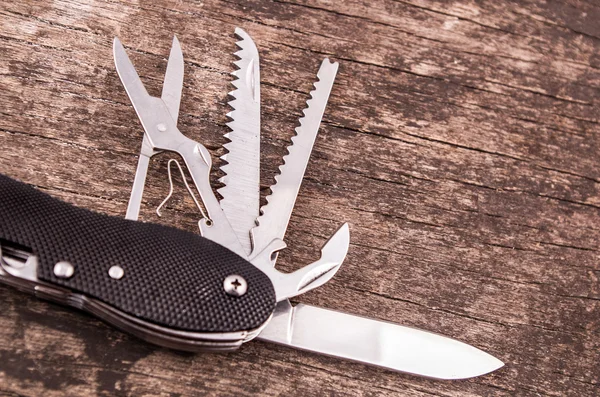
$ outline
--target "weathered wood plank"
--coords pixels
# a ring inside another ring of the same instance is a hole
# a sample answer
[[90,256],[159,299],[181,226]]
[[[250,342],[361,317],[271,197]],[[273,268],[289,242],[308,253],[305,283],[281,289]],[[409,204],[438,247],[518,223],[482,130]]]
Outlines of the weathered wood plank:
[[[235,25],[250,32],[260,49],[263,105],[263,197],[267,193],[323,56],[340,61],[341,66],[287,236],[290,248],[280,256],[280,268],[290,270],[312,260],[321,245],[343,219],[351,222],[352,244],[346,264],[329,284],[297,300],[401,323],[460,338],[505,360],[507,367],[489,376],[461,382],[435,382],[255,341],[228,355],[191,355],[156,348],[119,332],[86,315],[41,301],[7,288],[0,288],[0,393],[25,396],[92,395],[392,395],[425,396],[507,395],[594,396],[600,382],[600,269],[598,250],[600,235],[600,167],[596,166],[600,145],[600,32],[597,24],[600,8],[591,2],[441,2],[421,0],[360,2],[264,1],[155,2],[64,0],[51,3],[11,3],[0,6],[0,47],[5,60],[0,65],[0,170],[74,204],[115,215],[124,215],[142,131],[114,69],[111,50],[113,36],[121,37],[150,92],[159,93],[172,34],[177,34],[183,46],[186,71],[180,130],[209,147],[218,166],[223,149]],[[141,217],[195,231],[198,214],[182,189],[161,220],[152,213],[167,191],[165,155],[152,163]]]

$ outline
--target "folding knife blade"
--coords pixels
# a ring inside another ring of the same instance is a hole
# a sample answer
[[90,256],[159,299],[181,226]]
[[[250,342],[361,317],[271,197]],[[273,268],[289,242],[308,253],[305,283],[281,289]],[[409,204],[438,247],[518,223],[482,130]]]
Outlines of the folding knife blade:
[[279,167],[281,173],[275,177],[276,182],[271,188],[271,193],[267,198],[268,204],[261,208],[261,214],[257,219],[258,226],[252,229],[253,252],[260,252],[275,239],[283,240],[308,162],[319,128],[338,68],[339,64],[330,62],[329,59],[324,59],[317,75],[318,81],[314,84],[315,89],[310,93],[311,97],[307,102],[308,107],[303,110],[304,116],[300,118],[300,126],[295,129],[297,135],[292,138],[292,143],[288,148],[288,154],[283,158],[284,164]]
[[256,219],[259,215],[260,183],[260,86],[259,57],[257,48],[248,34],[240,28],[236,28],[235,33],[241,40],[236,43],[240,50],[234,54],[241,59],[233,62],[239,69],[231,73],[237,78],[231,83],[237,88],[229,93],[234,99],[228,103],[233,109],[227,116],[233,120],[226,124],[232,131],[225,135],[230,141],[223,146],[229,152],[220,157],[228,163],[220,168],[226,174],[221,180],[226,186],[217,190],[223,198],[220,202],[221,208],[230,222],[239,240],[247,254],[251,253],[250,231],[256,224]]
[[279,303],[272,319],[256,339],[285,345],[296,348],[382,367],[393,370],[438,379],[463,379],[483,375],[502,367],[503,363],[493,356],[465,343],[437,334],[412,328],[303,304],[292,307],[288,300]]

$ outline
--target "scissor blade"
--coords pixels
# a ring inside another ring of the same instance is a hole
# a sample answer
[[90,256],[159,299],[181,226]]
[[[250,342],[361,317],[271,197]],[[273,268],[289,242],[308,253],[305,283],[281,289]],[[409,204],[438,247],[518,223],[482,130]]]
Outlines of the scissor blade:
[[[119,39],[115,37],[113,44],[113,54],[117,72],[128,95],[139,117],[139,109],[145,106],[148,106],[150,97],[139,77],[136,71]],[[144,133],[142,147],[131,194],[126,214],[126,219],[137,220],[139,215],[140,208],[149,161],[153,153],[152,149],[145,134]]]
[[258,339],[285,345],[296,348],[382,367],[393,370],[437,379],[463,379],[479,376],[493,371],[503,366],[502,362],[489,354],[462,342],[440,335],[412,328],[303,304],[292,307],[288,300],[279,303],[272,319],[264,330],[259,334]]
[[176,36],[174,36],[167,65],[163,86],[161,98],[165,103],[173,120],[177,123],[182,93],[184,74],[184,63],[183,56],[180,44]]
[[[161,98],[165,104],[173,120],[177,123],[183,84],[184,69],[183,54],[178,39],[174,36],[166,70]],[[154,155],[160,152],[153,149],[150,144],[148,137],[144,134],[135,176],[126,214],[126,219],[134,220],[138,220],[150,158]]]
[[140,116],[141,112],[143,115],[143,109],[151,109],[152,107],[151,98],[140,79],[124,48],[119,39],[115,37],[113,44],[113,53],[117,72],[128,95],[141,121],[144,121]]
[[226,175],[220,180],[226,185],[218,190],[223,198],[220,202],[221,207],[231,224],[246,252],[250,255],[251,249],[250,230],[256,225],[255,221],[259,214],[260,186],[260,86],[259,57],[257,48],[248,34],[240,28],[235,28],[235,34],[241,39],[236,44],[240,49],[234,54],[240,59],[233,63],[240,69],[231,73],[237,78],[231,82],[237,88],[229,94],[234,99],[228,102],[233,109],[228,115],[232,120],[226,125],[232,130],[225,135],[230,141],[223,146],[228,152],[220,158],[228,162],[220,168]]
[[253,253],[260,252],[275,239],[283,240],[287,227],[319,128],[338,68],[338,63],[333,63],[326,59],[322,63],[317,75],[318,81],[314,84],[315,88],[311,93],[311,97],[307,102],[308,107],[303,110],[304,116],[300,118],[300,126],[296,128],[297,135],[292,138],[292,143],[288,148],[288,154],[283,158],[284,164],[279,167],[281,173],[275,177],[276,182],[271,188],[271,194],[267,197],[268,205],[261,207],[261,214],[257,219],[258,226],[252,229]]

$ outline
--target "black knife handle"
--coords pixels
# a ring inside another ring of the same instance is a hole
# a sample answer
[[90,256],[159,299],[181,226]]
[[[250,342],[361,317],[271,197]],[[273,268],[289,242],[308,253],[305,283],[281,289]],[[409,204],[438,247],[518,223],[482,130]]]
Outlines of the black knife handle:
[[[274,310],[276,302],[274,288],[268,277],[249,262],[226,248],[198,235],[162,225],[132,221],[97,213],[67,204],[25,184],[0,174],[0,242],[26,247],[38,260],[37,276],[40,281],[80,294],[102,306],[109,307],[114,313],[164,329],[195,333],[217,334],[256,330],[266,323]],[[247,292],[240,296],[228,295],[223,286],[225,278],[231,275],[240,275],[247,283]],[[67,278],[55,276],[54,267],[59,262],[67,262],[74,267],[73,275]],[[119,266],[125,274],[119,279],[109,277],[109,268]],[[101,315],[106,320],[119,326],[118,322]],[[79,302],[71,305],[86,308]]]

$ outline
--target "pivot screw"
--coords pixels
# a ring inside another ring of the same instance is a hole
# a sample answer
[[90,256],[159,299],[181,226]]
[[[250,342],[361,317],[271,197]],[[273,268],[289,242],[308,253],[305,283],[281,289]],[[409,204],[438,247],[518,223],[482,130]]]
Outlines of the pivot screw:
[[69,278],[74,275],[74,266],[68,262],[64,261],[59,261],[61,262],[56,263],[53,269],[54,274],[56,277],[68,279]]
[[108,273],[110,277],[117,280],[122,278],[124,274],[124,270],[121,267],[117,266],[113,266],[109,269]]
[[238,297],[244,295],[247,291],[247,283],[245,279],[241,276],[237,275],[230,275],[224,279],[223,285],[225,292],[229,295]]
[[163,132],[165,132],[167,129],[166,125],[162,123],[158,123],[160,124],[157,124],[157,127],[158,131]]

